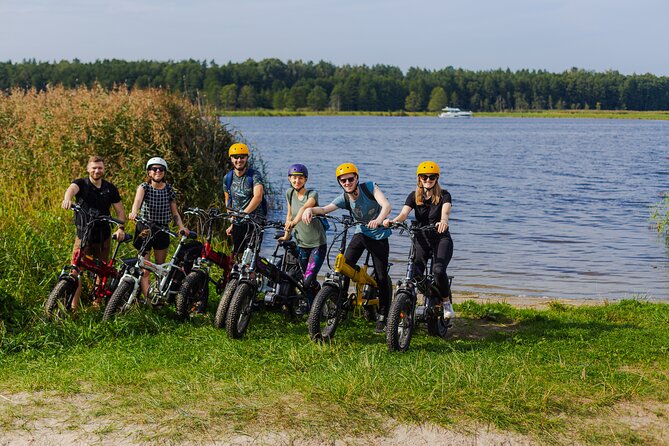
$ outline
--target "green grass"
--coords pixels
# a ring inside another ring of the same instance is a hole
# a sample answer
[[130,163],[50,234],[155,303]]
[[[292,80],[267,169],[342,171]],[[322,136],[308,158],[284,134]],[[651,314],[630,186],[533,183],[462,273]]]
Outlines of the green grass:
[[[151,425],[166,438],[177,441],[238,431],[273,430],[296,430],[312,437],[316,431],[323,439],[380,431],[389,418],[406,423],[432,422],[443,426],[458,426],[469,421],[546,438],[562,433],[577,420],[596,416],[621,401],[669,401],[669,305],[629,300],[615,304],[576,308],[557,304],[545,311],[517,309],[505,304],[480,305],[470,301],[456,306],[460,317],[450,340],[434,339],[421,330],[413,339],[409,353],[387,353],[383,336],[373,335],[371,326],[359,319],[348,320],[338,331],[333,344],[319,345],[309,342],[304,323],[285,323],[282,315],[256,312],[245,340],[234,341],[212,326],[210,318],[199,318],[185,325],[175,322],[172,310],[138,311],[108,324],[100,323],[100,313],[89,312],[59,323],[46,323],[35,313],[31,328],[3,336],[0,360],[0,392],[5,395],[23,392],[49,391],[57,395],[94,394],[97,418]],[[587,434],[601,443],[608,438],[606,433]]]

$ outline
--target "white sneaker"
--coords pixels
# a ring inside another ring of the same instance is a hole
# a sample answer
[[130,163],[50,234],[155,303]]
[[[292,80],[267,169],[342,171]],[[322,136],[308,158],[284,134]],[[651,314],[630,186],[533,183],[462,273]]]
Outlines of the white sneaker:
[[456,316],[451,302],[442,302],[443,310],[443,315],[444,319],[450,319]]

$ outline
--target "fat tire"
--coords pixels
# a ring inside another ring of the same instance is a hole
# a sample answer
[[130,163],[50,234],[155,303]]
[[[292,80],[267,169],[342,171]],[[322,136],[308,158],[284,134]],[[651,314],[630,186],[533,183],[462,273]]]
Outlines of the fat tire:
[[130,298],[135,285],[134,280],[122,280],[110,298],[106,306],[103,316],[103,321],[108,321],[112,319],[121,312],[124,306],[126,305]]
[[220,299],[215,316],[214,321],[214,326],[217,328],[225,328],[227,314],[230,304],[230,303],[238,285],[238,279],[230,279],[226,285]]
[[179,292],[176,296],[175,300],[176,314],[179,321],[184,322],[190,315],[194,303],[199,302],[204,302],[205,308],[208,300],[208,282],[206,272],[197,270],[188,274],[181,287]]
[[389,352],[400,351],[408,351],[411,339],[415,326],[415,320],[414,309],[412,303],[412,296],[407,292],[402,291],[396,295],[390,308],[386,328],[386,343]]
[[61,313],[66,314],[72,312],[72,301],[76,288],[76,282],[71,279],[63,278],[58,281],[49,294],[45,303],[44,308],[46,316],[50,318],[54,318],[61,315]]
[[315,297],[308,318],[307,323],[309,335],[312,340],[318,342],[325,342],[329,341],[333,338],[341,317],[337,313],[337,302],[340,290],[336,285],[326,284],[321,289]]
[[226,331],[229,337],[234,339],[238,339],[242,337],[249,326],[252,313],[252,309],[254,297],[254,286],[244,282],[238,286],[231,300],[226,320]]

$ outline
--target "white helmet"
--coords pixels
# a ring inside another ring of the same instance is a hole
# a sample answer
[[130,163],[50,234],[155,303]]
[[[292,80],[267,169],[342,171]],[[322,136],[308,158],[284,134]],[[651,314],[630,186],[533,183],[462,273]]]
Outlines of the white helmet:
[[163,158],[159,157],[151,157],[153,158],[149,159],[146,165],[146,169],[148,170],[150,166],[155,165],[160,165],[164,167],[167,172],[169,170],[168,165],[166,161]]

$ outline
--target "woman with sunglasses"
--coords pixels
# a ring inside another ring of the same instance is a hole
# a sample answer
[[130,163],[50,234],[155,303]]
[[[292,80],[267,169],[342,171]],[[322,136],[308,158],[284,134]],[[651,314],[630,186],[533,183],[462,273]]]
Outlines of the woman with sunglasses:
[[[134,221],[138,215],[152,224],[161,227],[167,227],[173,219],[181,231],[186,235],[190,233],[183,223],[176,206],[176,194],[171,184],[167,183],[165,179],[168,168],[167,162],[163,158],[154,157],[149,159],[146,165],[147,174],[144,182],[138,186],[129,218]],[[155,262],[161,264],[165,262],[170,241],[169,235],[164,232],[159,232],[146,246],[142,254],[148,259],[153,248]],[[144,239],[140,234],[147,228],[141,223],[137,223],[133,245],[140,251],[144,243]],[[140,283],[142,292],[146,297],[149,287],[149,273],[146,269]]]
[[316,294],[320,288],[317,278],[318,273],[325,259],[327,251],[325,227],[322,223],[306,225],[302,220],[302,216],[305,210],[319,205],[319,197],[317,191],[305,188],[308,180],[308,168],[302,164],[292,164],[288,171],[288,179],[291,185],[286,191],[285,195],[288,205],[285,228],[286,232],[282,240],[287,240],[294,234],[299,254],[299,260],[304,272],[304,283],[310,308]]
[[449,298],[450,294],[449,283],[446,270],[453,254],[453,243],[449,230],[449,219],[452,206],[452,201],[450,193],[439,185],[440,167],[432,161],[426,161],[419,164],[416,172],[417,178],[416,190],[409,194],[399,215],[392,220],[386,219],[383,226],[387,226],[392,222],[404,222],[413,209],[417,221],[420,226],[430,225],[435,227],[436,231],[419,233],[416,239],[416,256],[417,274],[422,274],[430,256],[435,253],[433,268],[434,277],[441,294],[445,320],[454,317],[454,312]]
[[346,261],[349,265],[355,265],[362,255],[365,249],[369,252],[372,258],[379,288],[379,308],[375,333],[383,333],[386,325],[386,319],[391,298],[392,286],[388,277],[389,242],[388,238],[391,234],[390,230],[382,227],[382,223],[391,211],[391,205],[383,193],[373,181],[360,183],[357,167],[351,163],[344,163],[337,167],[336,176],[343,193],[336,198],[333,202],[323,207],[306,208],[301,219],[308,224],[312,221],[313,215],[325,215],[337,209],[347,209],[356,221],[366,222],[366,225],[357,225],[355,232],[348,245],[344,254]]

